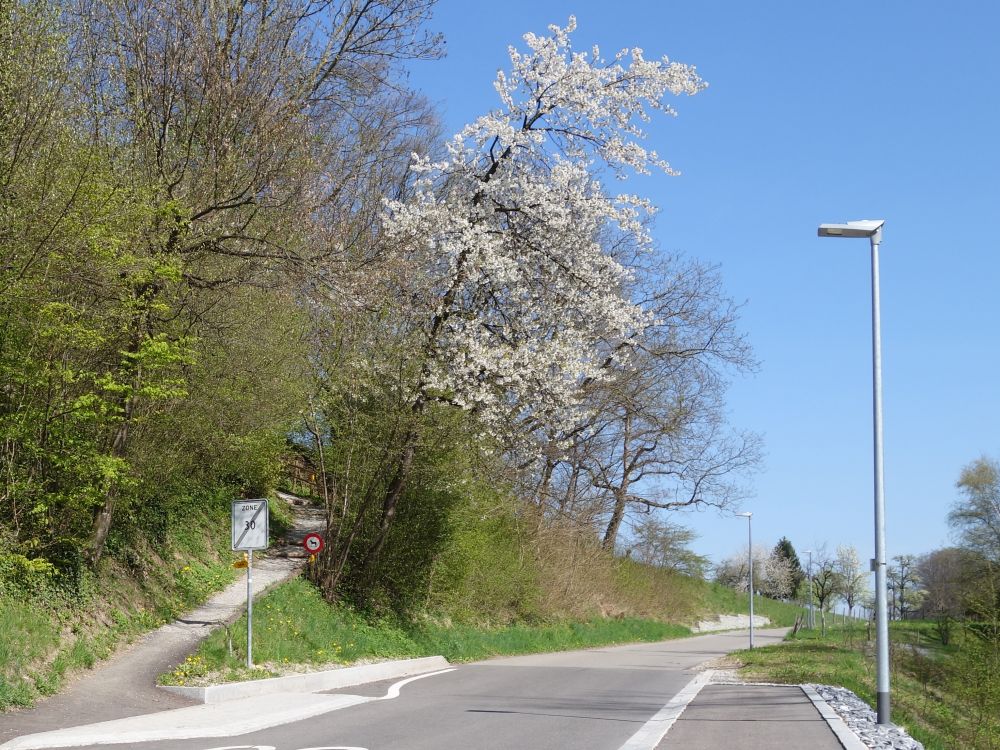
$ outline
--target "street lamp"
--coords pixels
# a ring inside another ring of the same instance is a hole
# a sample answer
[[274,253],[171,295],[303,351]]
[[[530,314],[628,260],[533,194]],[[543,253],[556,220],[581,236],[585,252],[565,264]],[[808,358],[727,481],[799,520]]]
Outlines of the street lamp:
[[813,594],[812,561],[813,550],[807,550],[803,552],[809,555],[809,560],[807,570],[807,576],[809,585],[808,606],[808,627],[812,630],[815,626],[814,621]]
[[735,513],[736,516],[746,518],[748,522],[748,558],[749,566],[748,570],[750,622],[749,631],[749,648],[754,649],[754,635],[753,584],[754,584],[753,575],[752,529],[751,524],[752,512]]
[[817,235],[824,237],[869,238],[871,250],[872,299],[873,404],[874,472],[875,558],[871,563],[876,576],[877,720],[879,724],[890,724],[889,652],[888,637],[883,478],[881,351],[880,328],[879,271],[878,253],[884,220],[864,220],[848,222],[844,224],[820,224]]

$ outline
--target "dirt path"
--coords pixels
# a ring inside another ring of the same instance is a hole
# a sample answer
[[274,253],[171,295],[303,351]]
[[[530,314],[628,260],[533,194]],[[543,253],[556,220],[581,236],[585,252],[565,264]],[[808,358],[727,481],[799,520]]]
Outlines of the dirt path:
[[[190,701],[157,688],[155,682],[157,676],[175,666],[196,648],[200,641],[219,625],[236,620],[246,609],[246,578],[243,574],[234,583],[179,619],[145,635],[93,669],[79,675],[59,694],[38,702],[34,707],[0,714],[0,743],[21,735],[69,726],[121,718],[190,705]],[[300,542],[307,532],[322,530],[323,513],[288,494],[278,493],[279,499],[292,505],[295,521],[293,529],[263,556],[254,556],[254,590],[255,598],[269,588],[298,574],[307,559]]]

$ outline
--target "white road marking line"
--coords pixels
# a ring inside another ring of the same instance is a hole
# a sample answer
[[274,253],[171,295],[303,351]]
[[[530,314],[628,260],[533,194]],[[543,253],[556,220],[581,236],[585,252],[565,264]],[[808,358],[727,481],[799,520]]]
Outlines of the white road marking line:
[[714,670],[706,670],[693,679],[669,701],[628,740],[618,750],[654,750],[687,706],[697,695],[705,684],[711,680]]
[[375,700],[382,700],[393,699],[399,697],[400,691],[403,686],[417,680],[453,671],[457,668],[450,668],[413,676],[402,680],[390,686],[386,695]]

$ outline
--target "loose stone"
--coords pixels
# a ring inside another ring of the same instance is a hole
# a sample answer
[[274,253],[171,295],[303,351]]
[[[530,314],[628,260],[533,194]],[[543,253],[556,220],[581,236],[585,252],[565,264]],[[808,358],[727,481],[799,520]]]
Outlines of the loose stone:
[[908,735],[904,729],[895,725],[883,726],[878,725],[876,713],[850,690],[838,686],[820,685],[811,686],[861,740],[870,750],[924,750],[923,745]]

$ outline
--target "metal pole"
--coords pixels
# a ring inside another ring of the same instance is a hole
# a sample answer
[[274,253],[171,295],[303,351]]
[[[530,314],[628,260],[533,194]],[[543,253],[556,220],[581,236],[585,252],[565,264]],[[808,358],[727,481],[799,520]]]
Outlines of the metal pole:
[[880,228],[871,238],[872,290],[873,395],[875,539],[877,674],[877,723],[883,725],[890,723],[889,651],[886,584],[883,465],[882,426],[882,388],[878,251],[881,237]]
[[815,624],[814,609],[813,580],[811,568],[812,568],[812,552],[810,549],[809,554],[808,576],[809,584],[809,606],[808,613],[809,625],[810,629],[815,629]]
[[752,514],[747,514],[748,526],[748,546],[749,568],[749,606],[750,614],[749,645],[750,649],[754,649],[754,610],[753,606],[754,592],[753,565],[752,540]]
[[253,566],[253,550],[251,549],[248,554],[247,583],[247,668],[251,669],[253,665],[252,658],[252,604]]

